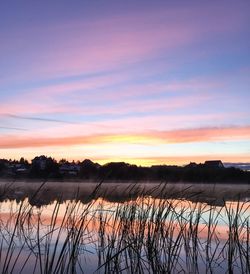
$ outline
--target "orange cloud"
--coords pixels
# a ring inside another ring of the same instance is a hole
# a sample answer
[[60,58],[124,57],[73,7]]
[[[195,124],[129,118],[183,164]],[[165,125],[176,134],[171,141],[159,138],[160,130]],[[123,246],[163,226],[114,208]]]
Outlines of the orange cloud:
[[216,141],[237,140],[241,140],[250,139],[250,126],[246,126],[244,127],[220,127],[200,128],[166,131],[152,132],[151,136],[163,142],[172,143],[178,143],[199,142]]
[[63,137],[32,137],[4,136],[0,137],[0,149],[13,148],[38,147],[61,146],[72,146],[76,145],[109,143],[146,144],[153,145],[151,144],[172,143],[179,143],[202,142],[223,141],[246,140],[250,139],[250,125],[245,127],[234,127],[212,128],[181,129],[180,130],[164,131],[154,131],[138,133],[110,134],[101,134],[77,136]]

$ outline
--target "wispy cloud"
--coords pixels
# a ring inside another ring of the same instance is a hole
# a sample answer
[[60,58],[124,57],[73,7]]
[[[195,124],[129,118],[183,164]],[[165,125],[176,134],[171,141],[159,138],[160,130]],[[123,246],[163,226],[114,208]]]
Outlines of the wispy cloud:
[[[163,53],[171,53],[177,49],[196,44],[205,39],[209,39],[216,34],[237,32],[244,21],[246,16],[242,16],[240,9],[233,9],[222,4],[218,9],[211,8],[211,5],[202,5],[195,8],[184,7],[172,9],[165,6],[161,9],[159,4],[153,12],[151,8],[147,10],[114,15],[115,13],[98,17],[87,21],[79,19],[68,21],[63,19],[58,23],[45,28],[39,24],[35,26],[28,26],[22,29],[16,29],[17,33],[23,33],[24,39],[20,39],[17,34],[10,37],[8,31],[4,32],[1,46],[4,52],[10,50],[11,53],[16,50],[17,40],[24,53],[18,57],[21,62],[15,62],[15,67],[23,77],[42,75],[48,77],[59,75],[71,75],[77,73],[91,72],[114,68],[160,56]],[[25,63],[27,66],[25,70],[20,70],[19,63],[22,68]],[[211,20],[211,13],[214,15]]]
[[[142,99],[128,98],[124,100],[125,96],[118,91],[112,95],[117,97],[115,101],[110,101],[109,94],[105,100],[105,93],[100,95],[101,98],[94,100],[94,97],[90,95],[89,98],[80,97],[73,100],[65,101],[54,101],[48,102],[41,97],[38,103],[39,96],[36,100],[24,97],[22,99],[11,104],[7,103],[1,105],[0,113],[4,114],[7,113],[16,113],[9,116],[13,118],[40,120],[41,119],[31,116],[19,115],[25,113],[29,115],[40,114],[60,113],[69,114],[95,115],[100,117],[105,114],[120,115],[143,113],[149,113],[155,111],[169,111],[175,109],[179,109],[196,105],[212,99],[215,95],[204,92],[196,94],[195,99],[192,94],[182,94],[175,96],[168,97],[167,95],[159,99],[158,98]],[[47,119],[55,122],[60,120],[52,119]],[[24,105],[29,104],[29,109]],[[147,89],[145,89],[145,95],[147,95]]]
[[7,130],[11,130],[22,131],[26,131],[29,129],[22,128],[12,127],[0,126],[0,129]]
[[66,121],[60,120],[47,118],[37,117],[22,116],[10,114],[5,114],[5,116],[11,118],[15,119],[28,120],[44,122],[60,123],[67,124],[76,124],[73,122]]
[[184,129],[168,131],[154,131],[132,134],[129,133],[125,134],[102,134],[78,136],[62,137],[48,137],[40,138],[11,136],[5,137],[0,137],[0,148],[14,148],[37,147],[62,146],[67,146],[108,143],[113,144],[117,143],[134,144],[141,144],[154,145],[178,143],[206,142],[244,140],[250,139],[250,125],[245,127],[235,127],[213,128]]

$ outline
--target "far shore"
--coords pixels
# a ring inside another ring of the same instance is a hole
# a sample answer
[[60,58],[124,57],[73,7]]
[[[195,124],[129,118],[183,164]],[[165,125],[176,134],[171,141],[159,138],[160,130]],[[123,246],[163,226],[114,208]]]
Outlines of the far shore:
[[226,201],[234,201],[239,200],[250,201],[250,188],[249,184],[241,184],[201,183],[195,184],[186,182],[184,183],[165,183],[157,181],[147,181],[143,182],[127,181],[108,181],[101,183],[97,181],[89,180],[78,182],[61,182],[55,181],[51,182],[35,181],[6,181],[0,180],[0,198],[2,192],[2,199],[12,199],[22,200],[26,197],[31,197],[39,188],[39,203],[42,205],[58,199],[63,201],[73,199],[77,199],[87,203],[98,185],[97,197],[101,197],[109,201],[120,202],[138,198],[142,195],[164,198],[172,198],[174,199],[183,198],[188,200],[206,202],[205,203],[221,205]]
[[77,184],[90,184],[88,183],[95,184],[101,183],[106,184],[160,184],[183,185],[226,185],[231,184],[229,185],[243,186],[245,185],[250,187],[250,182],[237,182],[233,181],[223,182],[220,181],[216,182],[208,182],[176,181],[171,181],[149,180],[124,180],[106,179],[102,180],[86,179],[70,178],[61,180],[51,179],[42,179],[44,178],[38,179],[39,178],[31,179],[24,179],[4,178],[0,178],[0,184],[3,183],[40,183],[44,182],[49,183],[66,184],[64,183]]

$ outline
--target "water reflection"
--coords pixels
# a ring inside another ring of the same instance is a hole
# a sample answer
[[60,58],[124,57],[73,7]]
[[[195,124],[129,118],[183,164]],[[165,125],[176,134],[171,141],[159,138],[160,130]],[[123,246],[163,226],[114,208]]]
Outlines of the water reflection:
[[[4,273],[111,273],[222,273],[249,273],[250,211],[250,203],[246,198],[248,194],[246,189],[243,194],[234,190],[234,199],[228,200],[220,194],[220,199],[224,202],[215,203],[218,192],[208,188],[206,193],[197,187],[193,190],[187,185],[177,188],[155,185],[90,185],[83,188],[66,185],[62,188],[58,188],[44,184],[37,192],[37,185],[31,185],[21,188],[12,185],[2,189],[2,201],[0,205],[0,229],[1,233],[0,254],[0,271]],[[228,190],[224,189],[224,193],[233,196]],[[237,201],[238,196],[243,199]]]

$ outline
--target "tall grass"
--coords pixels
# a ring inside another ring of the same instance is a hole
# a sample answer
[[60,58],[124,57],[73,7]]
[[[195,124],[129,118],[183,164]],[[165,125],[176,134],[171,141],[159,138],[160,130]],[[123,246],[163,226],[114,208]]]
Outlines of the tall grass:
[[[84,204],[79,201],[76,194],[74,200],[61,203],[60,199],[54,202],[48,213],[46,207],[36,208],[31,201],[25,200],[18,204],[10,203],[8,218],[4,219],[0,210],[0,273],[148,273],[250,273],[250,224],[249,219],[250,205],[249,201],[241,202],[239,198],[235,203],[226,202],[222,207],[184,200],[173,199],[171,193],[163,198],[164,186],[159,192],[159,187],[151,191],[158,191],[158,198],[152,198],[151,193],[137,190],[135,186],[130,187],[131,199],[122,203],[109,203],[99,196],[98,192],[100,184],[93,192],[89,203]],[[39,192],[42,187],[33,195],[32,199],[39,199]],[[137,191],[136,200],[133,191]]]

